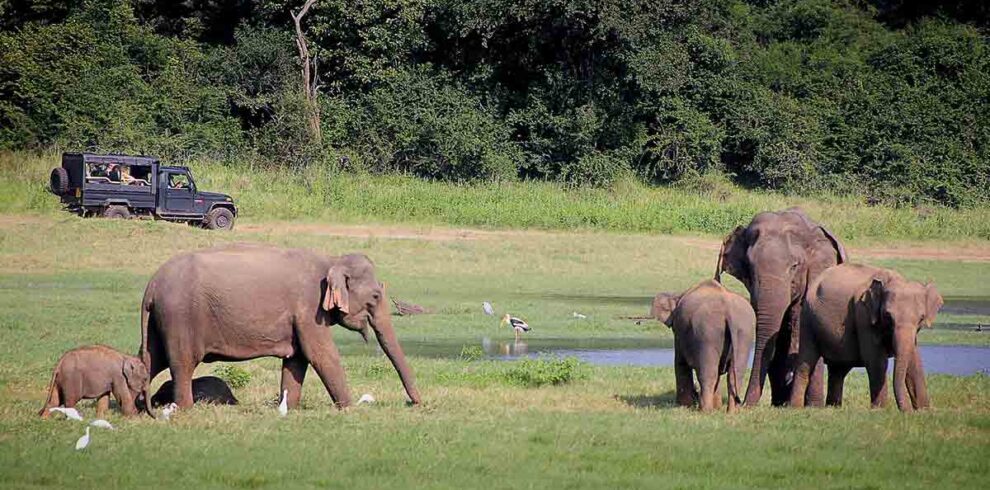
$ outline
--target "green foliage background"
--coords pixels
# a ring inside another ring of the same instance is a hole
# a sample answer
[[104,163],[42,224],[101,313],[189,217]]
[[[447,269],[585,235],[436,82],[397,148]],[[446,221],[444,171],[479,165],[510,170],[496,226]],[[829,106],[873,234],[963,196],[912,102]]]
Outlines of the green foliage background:
[[313,144],[307,135],[290,11],[300,8],[302,0],[185,2],[158,0],[0,0],[0,150],[44,147],[153,153],[172,159],[250,160],[279,168],[308,166],[411,175],[453,181],[534,179],[603,186],[632,174],[649,183],[667,183],[717,172],[747,186],[803,193],[826,192],[857,195],[870,202],[897,204],[939,203],[960,208],[990,201],[990,51],[986,5],[975,0],[922,6],[895,0],[655,0],[319,0],[303,21],[318,63],[323,144]]

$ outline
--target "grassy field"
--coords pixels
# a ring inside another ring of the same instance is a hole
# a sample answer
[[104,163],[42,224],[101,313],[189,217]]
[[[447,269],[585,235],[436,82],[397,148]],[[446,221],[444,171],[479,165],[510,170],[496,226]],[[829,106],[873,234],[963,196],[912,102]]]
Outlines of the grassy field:
[[[244,221],[299,220],[351,223],[409,223],[505,229],[509,228],[676,233],[705,233],[723,236],[737,225],[747,223],[756,212],[799,206],[827,225],[844,240],[883,242],[892,239],[935,240],[990,240],[990,208],[955,210],[938,206],[913,209],[866,206],[859,197],[825,196],[806,198],[746,190],[714,177],[676,187],[648,187],[633,180],[624,180],[607,189],[569,189],[556,183],[534,182],[464,185],[426,181],[409,177],[336,174],[315,167],[296,172],[203,161],[190,163],[200,188],[232,194],[240,207]],[[0,153],[0,212],[53,214],[58,211],[57,200],[45,190],[50,169],[61,164],[58,152],[39,153]]]
[[[905,416],[892,409],[869,411],[866,381],[861,374],[850,375],[843,409],[794,411],[760,406],[733,415],[700,413],[673,407],[673,369],[578,366],[568,384],[534,387],[520,381],[527,369],[496,361],[411,357],[425,404],[406,408],[398,380],[384,358],[342,329],[335,336],[346,345],[345,366],[353,396],[371,392],[379,402],[338,413],[312,372],[306,382],[302,409],[281,420],[275,413],[279,361],[264,359],[235,364],[250,374],[250,383],[234,392],[243,404],[237,407],[197,407],[167,422],[111,416],[117,432],[94,431],[91,447],[80,453],[71,449],[83,426],[72,421],[36,419],[52,366],[64,349],[98,341],[132,353],[139,346],[138,305],[146,281],[158,265],[176,252],[242,240],[306,247],[330,253],[362,251],[374,259],[393,296],[432,308],[433,314],[395,319],[401,340],[477,344],[482,336],[508,342],[512,334],[479,312],[482,300],[531,321],[530,341],[549,338],[623,338],[649,347],[668,344],[669,330],[651,321],[640,325],[618,317],[647,314],[649,297],[658,290],[681,290],[711,274],[718,241],[706,236],[586,232],[475,231],[422,225],[354,227],[247,220],[228,234],[162,222],[89,220],[31,209],[28,214],[0,214],[0,429],[0,476],[5,488],[64,487],[308,488],[341,487],[530,488],[674,487],[685,488],[766,487],[879,488],[984,487],[990,453],[990,376],[929,376],[933,410]],[[990,261],[916,260],[936,246],[899,243],[877,246],[853,239],[849,251],[867,262],[895,267],[917,280],[932,276],[945,296],[985,296]],[[932,330],[921,333],[921,342],[988,345],[986,333]],[[985,256],[990,246],[982,242],[959,242],[941,252]],[[586,321],[573,320],[573,310],[590,316]],[[199,374],[211,373],[216,365],[202,365]],[[90,418],[94,410],[88,402],[81,409]]]

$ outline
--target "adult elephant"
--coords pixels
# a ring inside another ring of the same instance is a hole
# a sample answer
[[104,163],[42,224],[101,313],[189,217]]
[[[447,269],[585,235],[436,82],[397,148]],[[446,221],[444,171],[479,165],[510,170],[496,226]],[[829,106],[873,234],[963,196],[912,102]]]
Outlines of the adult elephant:
[[[778,212],[766,212],[756,215],[747,227],[739,226],[724,240],[714,278],[719,281],[721,272],[725,271],[740,280],[750,293],[750,301],[756,313],[757,319],[754,359],[744,403],[748,406],[756,405],[761,398],[765,380],[769,376],[771,388],[771,403],[776,406],[782,405],[789,400],[791,380],[798,350],[800,311],[807,285],[826,269],[847,260],[845,251],[840,241],[825,227],[813,221],[801,209],[793,208]],[[808,389],[808,404],[823,405],[824,391],[822,375],[820,368]]]
[[384,286],[376,280],[373,263],[364,255],[325,256],[301,249],[288,249],[256,245],[236,245],[181,254],[167,261],[155,274],[147,286],[142,305],[142,337],[141,356],[148,368],[152,379],[165,368],[170,369],[174,384],[174,400],[181,408],[193,405],[192,374],[200,362],[246,360],[266,356],[282,358],[281,388],[288,391],[288,407],[297,407],[308,364],[312,365],[336,405],[342,408],[350,405],[351,400],[337,348],[332,338],[330,327],[338,324],[360,333],[367,340],[369,327],[373,330],[382,349],[397,371],[412,403],[420,402],[413,375],[394,332],[388,300]]

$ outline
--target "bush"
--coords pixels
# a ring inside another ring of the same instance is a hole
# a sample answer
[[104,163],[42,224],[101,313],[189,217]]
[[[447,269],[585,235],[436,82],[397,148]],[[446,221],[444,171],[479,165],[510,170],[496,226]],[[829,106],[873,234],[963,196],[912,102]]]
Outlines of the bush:
[[243,369],[233,364],[222,364],[213,369],[213,374],[222,379],[232,388],[237,389],[245,387],[250,382],[252,377],[250,373]]
[[485,354],[483,350],[480,346],[474,345],[463,345],[459,357],[462,360],[470,362],[479,360],[484,358]]
[[532,387],[537,387],[547,385],[558,385],[565,384],[585,376],[583,364],[575,357],[562,358],[542,355],[537,359],[525,359],[514,362],[504,372],[505,379],[511,383]]

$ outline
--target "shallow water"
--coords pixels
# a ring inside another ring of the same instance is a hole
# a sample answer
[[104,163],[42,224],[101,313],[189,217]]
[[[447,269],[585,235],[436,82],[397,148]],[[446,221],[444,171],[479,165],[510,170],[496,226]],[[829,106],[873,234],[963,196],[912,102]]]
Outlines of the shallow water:
[[[407,354],[438,358],[457,358],[464,347],[473,345],[481,348],[487,358],[497,360],[508,360],[545,355],[564,357],[572,356],[594,365],[651,366],[672,366],[674,357],[672,345],[668,342],[622,339],[537,339],[514,341],[485,338],[474,345],[461,342],[402,341],[403,349]],[[990,374],[990,348],[965,346],[924,346],[920,347],[925,370],[929,374],[970,375],[978,373]]]

